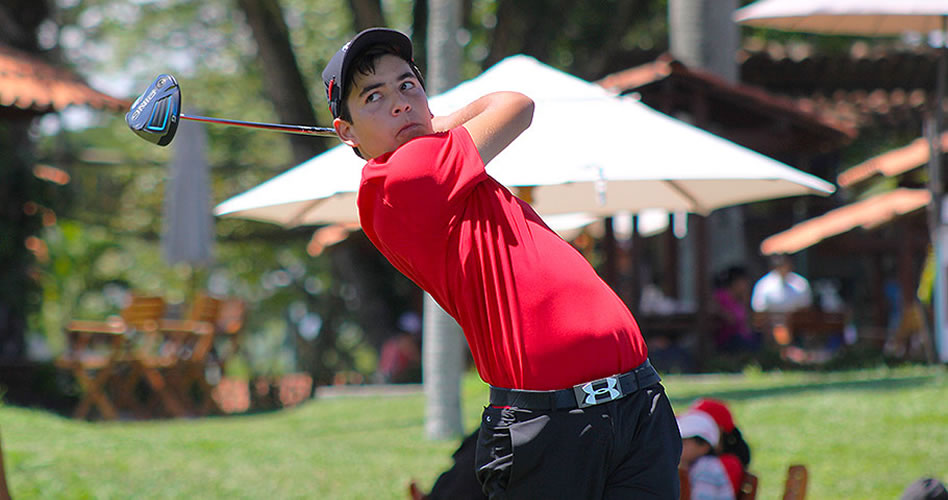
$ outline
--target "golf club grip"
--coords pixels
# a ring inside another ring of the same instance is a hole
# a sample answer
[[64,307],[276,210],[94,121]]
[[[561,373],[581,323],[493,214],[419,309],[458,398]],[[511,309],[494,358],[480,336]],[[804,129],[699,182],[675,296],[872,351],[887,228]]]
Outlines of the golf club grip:
[[229,126],[235,126],[269,130],[279,132],[325,137],[336,137],[335,129],[322,127],[252,122],[216,118],[200,116],[188,115],[181,113],[180,118],[189,120],[219,124]]

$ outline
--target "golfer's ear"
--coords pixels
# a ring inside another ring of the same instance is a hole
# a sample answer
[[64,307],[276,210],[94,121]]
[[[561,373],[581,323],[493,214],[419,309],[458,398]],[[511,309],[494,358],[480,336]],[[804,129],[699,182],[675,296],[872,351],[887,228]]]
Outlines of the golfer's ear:
[[340,118],[335,118],[333,122],[333,127],[341,141],[350,146],[355,148],[359,146],[359,141],[352,127],[351,123]]

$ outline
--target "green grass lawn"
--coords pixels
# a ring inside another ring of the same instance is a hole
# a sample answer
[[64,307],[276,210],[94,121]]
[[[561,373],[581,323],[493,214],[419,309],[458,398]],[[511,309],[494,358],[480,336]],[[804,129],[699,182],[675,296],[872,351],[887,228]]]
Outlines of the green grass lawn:
[[[448,464],[458,441],[432,442],[424,439],[424,398],[421,394],[392,397],[353,397],[313,400],[295,409],[253,415],[173,421],[92,423],[69,420],[45,412],[12,407],[0,407],[0,429],[8,479],[14,499],[106,498],[405,499],[407,482],[414,477],[426,488]],[[775,499],[781,496],[786,467],[794,462],[806,464],[810,473],[809,499],[896,499],[904,486],[924,473],[948,479],[948,375],[944,368],[909,367],[820,374],[797,372],[665,377],[665,384],[676,410],[684,409],[696,396],[709,395],[729,401],[753,453],[752,470],[760,477],[759,499]],[[473,429],[486,398],[486,387],[472,375],[465,379],[463,398],[466,431]]]

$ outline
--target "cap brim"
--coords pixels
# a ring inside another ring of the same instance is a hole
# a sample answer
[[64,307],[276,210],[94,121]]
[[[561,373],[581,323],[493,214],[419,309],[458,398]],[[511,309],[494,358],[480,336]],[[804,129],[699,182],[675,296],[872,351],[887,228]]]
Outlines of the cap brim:
[[708,442],[712,447],[716,446],[719,440],[719,431],[714,421],[710,416],[699,411],[692,411],[678,417],[677,421],[680,432],[682,438],[699,437]]

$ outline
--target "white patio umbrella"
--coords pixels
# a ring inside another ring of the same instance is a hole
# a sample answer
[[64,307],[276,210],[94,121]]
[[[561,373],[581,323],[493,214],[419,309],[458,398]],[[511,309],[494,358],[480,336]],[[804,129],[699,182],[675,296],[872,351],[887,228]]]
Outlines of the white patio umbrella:
[[[718,208],[752,201],[807,194],[828,194],[834,192],[834,185],[658,112],[630,98],[618,97],[598,86],[562,72],[524,55],[505,59],[476,78],[430,100],[434,114],[448,113],[487,93],[500,90],[519,91],[531,97],[536,104],[532,126],[488,165],[488,172],[507,187],[530,187],[531,202],[540,214],[583,213],[593,215],[610,215],[616,212],[659,208],[682,212],[707,213]],[[355,198],[363,163],[347,146],[339,146],[265,183],[218,205],[215,214],[268,221],[290,227],[299,225],[357,221]]]
[[[923,33],[939,30],[943,32],[941,48],[939,52],[938,71],[934,103],[935,117],[930,137],[940,137],[942,106],[944,98],[948,66],[948,1],[944,0],[761,0],[735,11],[734,18],[737,22],[748,25],[792,31],[828,34],[842,34],[866,36],[891,36],[911,31]],[[933,230],[932,240],[939,262],[935,304],[939,357],[944,362],[948,362],[948,314],[945,310],[948,293],[945,270],[948,265],[948,227],[942,213]],[[932,154],[930,164],[933,179],[941,179],[941,154]],[[934,213],[939,213],[938,204],[943,193],[933,193],[932,202],[935,209]],[[939,141],[932,141],[932,151],[941,151]]]

